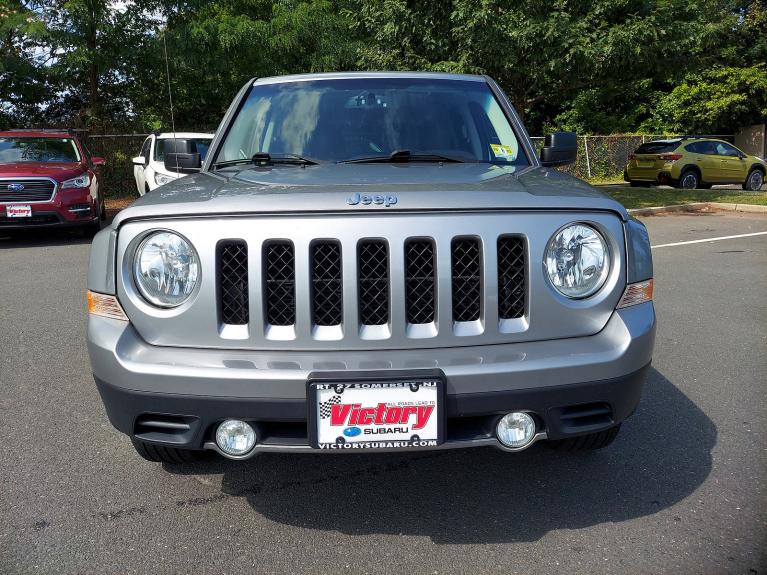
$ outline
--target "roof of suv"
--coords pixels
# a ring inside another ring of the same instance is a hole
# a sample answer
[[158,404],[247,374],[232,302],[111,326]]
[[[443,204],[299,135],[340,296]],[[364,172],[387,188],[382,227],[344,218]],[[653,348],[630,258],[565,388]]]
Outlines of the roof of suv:
[[215,135],[213,133],[193,132],[164,132],[156,135],[157,139],[190,138],[199,138],[210,139]]
[[480,75],[459,74],[440,72],[418,72],[407,71],[403,72],[348,72],[314,73],[289,75],[259,78],[254,79],[254,83],[265,84],[270,84],[318,80],[347,79],[360,78],[424,78],[467,81],[486,82],[486,78]]
[[33,137],[38,138],[42,137],[57,138],[68,138],[77,137],[77,135],[65,130],[38,130],[16,129],[14,130],[0,131],[0,137]]

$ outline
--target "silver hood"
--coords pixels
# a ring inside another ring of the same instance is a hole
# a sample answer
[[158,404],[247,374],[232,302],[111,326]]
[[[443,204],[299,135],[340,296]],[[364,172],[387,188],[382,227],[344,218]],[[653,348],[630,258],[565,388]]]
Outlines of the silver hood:
[[[404,163],[400,164],[323,164],[304,167],[278,165],[270,168],[231,169],[195,174],[165,185],[142,197],[116,216],[114,226],[133,219],[240,214],[299,213],[378,212],[496,210],[512,209],[537,210],[612,211],[625,220],[629,218],[623,205],[582,181],[556,170],[538,167],[508,167],[477,163],[456,164]],[[357,195],[396,197],[396,203],[350,205],[346,200]]]

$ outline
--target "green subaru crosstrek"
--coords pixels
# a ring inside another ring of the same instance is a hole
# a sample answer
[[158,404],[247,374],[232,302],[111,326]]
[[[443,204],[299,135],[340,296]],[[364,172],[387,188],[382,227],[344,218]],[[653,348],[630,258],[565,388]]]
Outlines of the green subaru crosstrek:
[[624,173],[624,179],[633,187],[644,187],[656,184],[666,184],[685,189],[706,188],[720,184],[741,184],[744,190],[756,191],[762,188],[767,170],[763,159],[746,154],[731,144],[720,140],[697,138],[675,138],[644,143],[631,155]]

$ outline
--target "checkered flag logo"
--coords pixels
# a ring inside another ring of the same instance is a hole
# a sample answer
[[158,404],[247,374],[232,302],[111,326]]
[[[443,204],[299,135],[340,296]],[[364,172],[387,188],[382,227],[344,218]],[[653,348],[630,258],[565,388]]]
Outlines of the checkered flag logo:
[[341,399],[340,395],[333,395],[327,401],[319,403],[320,411],[320,415],[321,419],[326,419],[330,417],[333,405],[338,405],[341,403]]

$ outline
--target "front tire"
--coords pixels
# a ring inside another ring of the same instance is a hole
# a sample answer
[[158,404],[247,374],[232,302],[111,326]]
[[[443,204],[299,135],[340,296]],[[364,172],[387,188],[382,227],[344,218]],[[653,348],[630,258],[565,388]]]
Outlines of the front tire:
[[200,458],[199,452],[181,449],[154,444],[148,443],[131,437],[133,446],[138,454],[144,459],[148,461],[157,463],[182,464],[192,462]]
[[680,189],[697,189],[700,185],[700,176],[695,170],[691,169],[687,169],[682,172],[676,187]]
[[743,189],[749,191],[759,191],[764,183],[764,175],[762,171],[758,169],[752,169],[749,173],[745,181],[742,185]]
[[619,424],[604,431],[560,440],[554,440],[548,442],[549,447],[558,451],[568,452],[583,451],[591,451],[604,448],[610,445],[615,439],[620,431],[621,425]]

